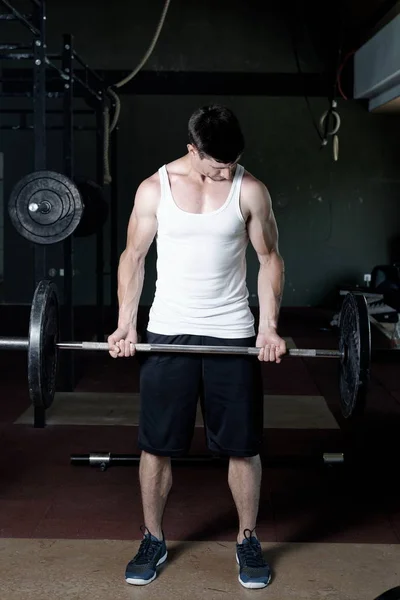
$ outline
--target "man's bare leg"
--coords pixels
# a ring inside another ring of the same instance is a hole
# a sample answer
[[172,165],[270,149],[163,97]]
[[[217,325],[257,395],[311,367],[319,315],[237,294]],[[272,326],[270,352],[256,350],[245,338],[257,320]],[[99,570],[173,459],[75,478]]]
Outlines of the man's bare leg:
[[161,540],[163,539],[162,527],[162,523],[165,507],[172,484],[171,458],[167,457],[156,456],[143,451],[141,455],[139,473],[145,527],[149,530],[151,534]]
[[255,530],[259,507],[259,503],[262,472],[261,460],[259,455],[247,458],[241,458],[231,457],[229,462],[228,481],[238,513],[239,522],[238,543],[242,543],[245,529],[253,531],[253,536],[256,536]]

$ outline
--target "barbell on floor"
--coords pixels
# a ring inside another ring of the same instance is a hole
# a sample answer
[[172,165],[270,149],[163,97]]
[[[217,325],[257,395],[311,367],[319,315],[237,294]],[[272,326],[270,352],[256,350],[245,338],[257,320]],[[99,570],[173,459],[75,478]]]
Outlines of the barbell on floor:
[[[35,407],[47,409],[51,406],[55,393],[59,350],[110,350],[106,342],[91,342],[59,341],[59,306],[57,289],[54,283],[47,280],[39,281],[35,291],[31,307],[28,338],[0,338],[0,349],[15,350],[26,350],[28,354],[28,378],[30,399]],[[339,358],[339,384],[341,411],[345,418],[354,417],[361,414],[364,409],[369,378],[371,349],[370,328],[366,298],[362,295],[348,293],[344,298],[340,313],[340,325],[339,348],[331,350],[311,349],[288,349],[287,354],[292,357],[319,358]],[[254,347],[226,346],[196,346],[161,344],[135,344],[137,352],[163,352],[258,355],[259,349]]]
[[[104,472],[110,467],[121,466],[132,466],[137,465],[140,461],[141,456],[133,454],[117,454],[109,452],[93,452],[89,454],[72,454],[70,457],[70,464],[76,466],[86,466],[95,467]],[[267,462],[269,467],[300,466],[307,466],[336,465],[344,463],[344,454],[341,452],[327,452],[317,456],[299,456],[269,457],[267,460],[263,458],[263,463]],[[199,463],[212,465],[227,461],[230,459],[217,456],[211,455],[187,455],[180,457],[175,457],[171,460],[176,464],[194,464]]]

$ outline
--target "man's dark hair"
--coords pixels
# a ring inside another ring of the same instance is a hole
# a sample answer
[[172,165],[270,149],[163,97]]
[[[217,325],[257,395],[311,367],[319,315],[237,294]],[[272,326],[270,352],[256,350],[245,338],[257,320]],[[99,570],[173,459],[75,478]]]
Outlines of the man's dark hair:
[[243,151],[245,146],[244,139],[238,120],[232,111],[228,108],[224,106],[213,104],[213,105],[202,107],[196,110],[189,119],[188,128],[188,133],[189,143],[196,147],[201,158],[207,156],[218,162],[225,163],[233,163],[239,158]]

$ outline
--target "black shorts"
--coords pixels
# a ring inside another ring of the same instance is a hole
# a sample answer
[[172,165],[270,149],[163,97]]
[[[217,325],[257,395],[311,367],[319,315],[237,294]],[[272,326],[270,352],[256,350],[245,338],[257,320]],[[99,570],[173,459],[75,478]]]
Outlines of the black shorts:
[[[214,455],[248,457],[259,454],[263,432],[263,391],[260,362],[255,356],[170,353],[141,354],[140,390],[141,400],[138,443],[140,449],[152,454],[163,456],[178,457],[188,453],[194,432],[197,404],[200,397],[205,427],[207,446]],[[255,338],[226,339],[204,336],[185,335],[169,336],[147,332],[143,341],[148,343],[206,345],[255,346]]]

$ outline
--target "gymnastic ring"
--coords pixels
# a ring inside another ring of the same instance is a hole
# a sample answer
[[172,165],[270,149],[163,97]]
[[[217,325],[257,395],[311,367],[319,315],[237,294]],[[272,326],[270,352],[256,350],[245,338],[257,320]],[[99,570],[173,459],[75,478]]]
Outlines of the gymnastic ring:
[[326,110],[321,117],[319,122],[321,131],[324,135],[324,127],[325,121],[328,115],[329,114],[333,115],[334,118],[336,122],[334,127],[330,132],[329,130],[328,135],[335,135],[339,131],[341,124],[341,119],[339,115],[336,111],[330,110]]

